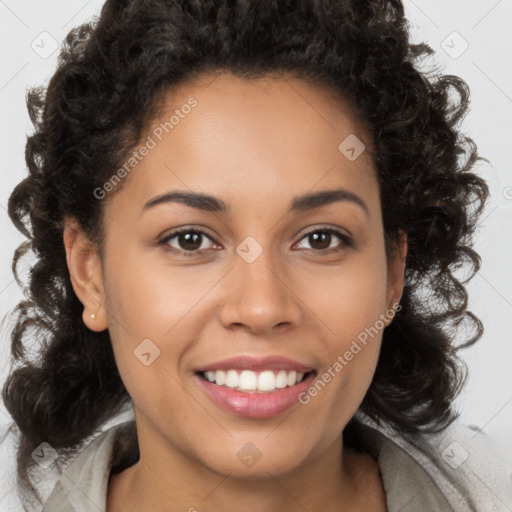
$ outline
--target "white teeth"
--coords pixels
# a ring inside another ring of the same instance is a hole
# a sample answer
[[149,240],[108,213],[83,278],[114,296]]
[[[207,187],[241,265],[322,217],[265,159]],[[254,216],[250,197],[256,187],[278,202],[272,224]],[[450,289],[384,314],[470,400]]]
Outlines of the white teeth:
[[279,389],[285,388],[288,384],[288,380],[286,371],[282,370],[277,375],[275,381],[275,387]]
[[214,371],[215,377],[214,382],[218,384],[219,385],[225,385],[226,375],[224,371],[216,371],[215,373]]
[[237,388],[239,384],[239,378],[238,374],[236,370],[229,370],[226,374],[225,382],[225,386],[233,388]]
[[261,391],[270,391],[275,389],[275,377],[273,371],[267,370],[260,373],[258,377],[257,389]]
[[207,380],[218,385],[222,385],[242,391],[273,391],[276,389],[282,389],[288,386],[293,386],[302,381],[304,377],[304,373],[299,373],[295,371],[288,371],[282,370],[274,372],[273,370],[265,370],[261,372],[256,372],[249,370],[238,371],[233,369],[226,371],[219,370],[215,371],[209,371],[204,373]]
[[257,376],[253,371],[245,370],[240,373],[239,379],[239,383],[238,388],[242,390],[257,390]]
[[297,372],[293,371],[292,370],[289,374],[288,372],[287,381],[287,385],[289,386],[293,386],[297,381]]

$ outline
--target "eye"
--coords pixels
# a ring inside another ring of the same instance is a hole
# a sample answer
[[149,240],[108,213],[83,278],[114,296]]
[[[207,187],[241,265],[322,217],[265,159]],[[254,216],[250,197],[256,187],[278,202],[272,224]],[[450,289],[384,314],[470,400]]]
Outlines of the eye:
[[[184,229],[177,230],[157,242],[168,250],[169,245],[173,251],[185,256],[193,256],[199,254],[209,249],[203,243],[205,238],[213,242],[213,241],[204,231],[188,228],[182,228]],[[176,243],[178,247],[173,246],[169,241],[176,239]]]
[[[171,233],[158,241],[159,245],[163,246],[165,250],[170,250],[186,257],[201,255],[202,253],[211,249],[208,247],[207,240],[215,244],[214,240],[203,231],[201,230],[189,228],[182,228]],[[314,246],[310,250],[321,255],[326,255],[344,250],[345,248],[353,246],[351,238],[338,230],[331,228],[315,228],[304,235],[296,245],[300,245],[304,239]],[[333,236],[342,241],[336,245],[332,246]],[[175,240],[174,245],[170,242]]]
[[[339,252],[348,247],[352,247],[353,245],[351,238],[338,230],[331,228],[315,228],[304,235],[301,240],[306,240],[313,245],[312,250],[316,252],[318,251],[321,255],[330,254],[334,252]],[[343,243],[334,246],[330,245],[333,241],[333,235]]]

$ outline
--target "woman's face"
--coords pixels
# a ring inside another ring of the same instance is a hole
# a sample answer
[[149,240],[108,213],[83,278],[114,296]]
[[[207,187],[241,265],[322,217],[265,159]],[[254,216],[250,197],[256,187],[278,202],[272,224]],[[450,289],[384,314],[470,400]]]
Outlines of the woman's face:
[[[402,292],[404,248],[387,266],[377,177],[368,151],[372,141],[347,104],[319,86],[293,77],[248,81],[223,72],[177,89],[168,99],[168,111],[150,126],[121,184],[122,188],[105,203],[105,241],[103,266],[98,259],[88,260],[94,271],[90,283],[79,266],[69,265],[90,289],[85,294],[76,288],[87,309],[83,319],[92,330],[109,330],[120,375],[134,403],[141,454],[158,465],[160,458],[188,461],[222,474],[261,476],[283,474],[317,458],[341,440],[340,433],[359,406],[371,382],[379,354],[382,330],[392,319],[391,305],[399,301]],[[177,192],[195,197],[198,193],[216,199],[169,200]],[[178,228],[185,233],[173,237]]]

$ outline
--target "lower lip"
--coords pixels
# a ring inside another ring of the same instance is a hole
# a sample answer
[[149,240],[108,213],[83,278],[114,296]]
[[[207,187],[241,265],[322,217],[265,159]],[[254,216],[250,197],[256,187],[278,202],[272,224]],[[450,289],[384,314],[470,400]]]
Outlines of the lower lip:
[[233,388],[214,384],[198,375],[197,378],[205,391],[213,400],[231,413],[241,416],[253,418],[262,418],[271,417],[282,413],[298,403],[298,398],[300,394],[308,389],[316,376],[314,372],[307,375],[301,382],[293,386],[264,393],[239,391]]

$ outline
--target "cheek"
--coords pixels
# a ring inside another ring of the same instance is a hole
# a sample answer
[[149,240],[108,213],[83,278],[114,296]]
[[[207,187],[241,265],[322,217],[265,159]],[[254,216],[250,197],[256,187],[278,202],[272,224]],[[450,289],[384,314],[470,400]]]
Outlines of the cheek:
[[[106,291],[109,316],[109,330],[117,366],[126,389],[139,410],[158,415],[165,410],[170,414],[176,414],[190,408],[179,384],[178,369],[182,354],[186,352],[191,334],[189,313],[191,308],[198,300],[190,290],[184,292],[184,279],[174,279],[155,268],[146,269],[137,267],[127,259],[112,264],[109,269]],[[196,290],[196,296],[200,294],[200,290]],[[188,327],[188,336],[184,332]],[[173,400],[165,399],[171,396]]]
[[137,337],[153,337],[160,340],[166,336],[176,323],[190,311],[205,292],[208,286],[208,282],[195,278],[191,269],[175,268],[161,263],[157,264],[142,253],[125,254],[124,258],[119,256],[111,259],[107,269],[107,306],[110,311],[128,332],[124,336]]
[[330,269],[308,277],[308,282],[302,292],[306,303],[321,320],[330,331],[333,338],[346,340],[347,338],[356,337],[361,331],[374,325],[380,314],[385,312],[388,306],[387,301],[387,270],[384,259],[362,257],[352,259],[349,265],[342,265],[336,270]]
[[346,267],[340,267],[339,272],[333,272],[318,281],[313,293],[309,292],[308,303],[320,319],[326,333],[327,366],[322,369],[325,374],[325,380],[333,383],[332,389],[338,391],[330,397],[335,402],[342,394],[346,401],[347,393],[356,401],[361,399],[371,382],[379,354],[382,335],[385,325],[383,318],[388,310],[387,297],[387,269],[383,253],[380,257],[366,258],[362,257]]
[[[205,320],[203,310],[205,301],[201,301],[219,280],[221,276],[215,276],[190,268],[178,267],[173,268],[169,265],[141,265],[143,256],[131,257],[125,253],[125,258],[118,257],[112,258],[106,268],[106,307],[109,314],[109,329],[116,360],[121,376],[130,373],[130,380],[134,379],[156,389],[158,382],[171,382],[161,387],[169,389],[173,388],[171,374],[176,377],[179,373],[179,366],[183,356],[198,337]],[[147,368],[143,363],[154,361]]]

